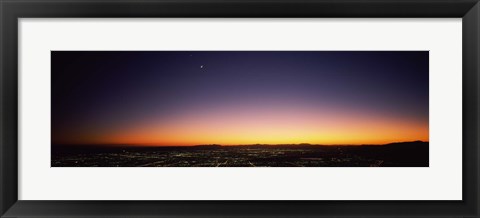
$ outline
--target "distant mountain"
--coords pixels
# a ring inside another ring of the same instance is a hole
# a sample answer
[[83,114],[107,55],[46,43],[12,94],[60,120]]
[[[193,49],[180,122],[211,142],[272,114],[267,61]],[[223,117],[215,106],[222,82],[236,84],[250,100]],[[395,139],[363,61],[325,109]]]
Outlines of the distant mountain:
[[222,147],[222,145],[216,144],[209,144],[205,145],[196,145],[191,147],[202,148],[217,148]]
[[237,147],[241,146],[246,147],[244,146],[251,147],[257,147],[261,148],[268,147],[272,148],[279,147],[306,148],[304,147],[360,147],[364,146],[368,147],[369,146],[380,147],[389,146],[387,147],[406,146],[428,146],[429,142],[417,141],[412,141],[410,142],[397,142],[385,144],[364,144],[360,145],[354,144],[348,145],[350,144],[337,144],[333,145],[325,144],[312,144],[308,143],[290,144],[254,144],[232,145],[221,145],[217,144],[207,145],[197,145],[194,147],[216,147],[214,148],[221,147]]
[[425,142],[417,140],[418,141],[404,142],[397,142],[386,144],[385,146],[403,145],[428,145],[429,143],[430,142]]
[[428,166],[429,158],[429,142],[417,141],[412,142],[400,142],[392,143],[381,146],[358,146],[360,148],[350,147],[350,151],[354,151],[358,154],[366,157],[375,158],[386,160],[391,163],[396,163],[389,166]]
[[188,148],[186,147],[205,148],[233,147],[255,147],[264,148],[287,147],[296,148],[319,147],[366,147],[370,146],[375,147],[395,147],[418,146],[428,146],[429,142],[417,141],[413,141],[409,142],[396,142],[382,145],[376,144],[364,144],[360,145],[356,144],[334,144],[336,145],[328,144],[312,144],[308,143],[290,144],[248,144],[230,145],[210,144],[206,144],[187,146],[180,146],[176,145],[166,146],[144,145],[113,144],[103,144],[81,145],[62,145],[52,144],[52,148],[57,149],[61,149],[65,148],[69,149],[74,148],[86,148],[90,149],[105,148],[147,148],[170,147],[181,147]]

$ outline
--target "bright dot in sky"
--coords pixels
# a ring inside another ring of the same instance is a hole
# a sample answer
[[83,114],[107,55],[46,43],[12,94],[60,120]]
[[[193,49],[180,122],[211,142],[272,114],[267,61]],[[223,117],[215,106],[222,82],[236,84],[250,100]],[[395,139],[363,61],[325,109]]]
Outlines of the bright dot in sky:
[[201,65],[200,68],[203,68],[204,66],[205,65]]

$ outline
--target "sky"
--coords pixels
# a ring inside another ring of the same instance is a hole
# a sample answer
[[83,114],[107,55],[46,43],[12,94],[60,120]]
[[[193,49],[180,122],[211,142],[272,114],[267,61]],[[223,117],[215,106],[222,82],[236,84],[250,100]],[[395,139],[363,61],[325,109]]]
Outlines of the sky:
[[295,144],[300,143],[323,144],[381,144],[404,141],[429,140],[429,55],[427,51],[174,51],[51,51],[52,79],[52,130],[52,144],[59,145],[87,144],[92,145],[109,144],[163,146],[184,146],[210,144],[233,145],[260,144]]

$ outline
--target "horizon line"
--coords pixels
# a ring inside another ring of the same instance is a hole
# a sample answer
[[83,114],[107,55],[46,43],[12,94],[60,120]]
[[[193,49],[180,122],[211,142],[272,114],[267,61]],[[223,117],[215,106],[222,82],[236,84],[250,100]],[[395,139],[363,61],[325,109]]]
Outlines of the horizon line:
[[57,143],[51,143],[51,146],[94,146],[113,147],[117,146],[118,147],[122,146],[125,147],[187,147],[210,146],[220,146],[224,147],[245,146],[284,146],[291,145],[304,146],[308,145],[313,146],[369,146],[367,145],[380,146],[401,143],[412,143],[416,142],[429,143],[429,141],[415,140],[411,141],[397,141],[385,143],[377,143],[347,144],[349,143],[343,144],[325,144],[303,143],[296,143],[274,144],[263,143],[243,144],[204,144],[182,145],[168,145],[146,144],[134,144],[112,143],[98,143],[94,144],[78,143],[71,144]]

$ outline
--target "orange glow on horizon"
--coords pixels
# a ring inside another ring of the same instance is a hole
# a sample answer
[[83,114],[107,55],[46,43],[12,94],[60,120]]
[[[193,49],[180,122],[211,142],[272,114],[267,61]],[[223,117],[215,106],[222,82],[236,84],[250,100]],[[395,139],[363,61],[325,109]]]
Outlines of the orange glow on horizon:
[[[263,144],[297,144],[304,143],[329,145],[338,144],[382,144],[406,141],[429,141],[428,120],[419,120],[409,117],[392,116],[391,114],[379,114],[358,110],[335,107],[328,107],[324,108],[286,105],[268,106],[264,105],[246,106],[231,105],[175,114],[166,118],[156,118],[140,121],[134,124],[106,130],[98,130],[94,128],[88,128],[82,129],[81,134],[63,134],[70,137],[59,139],[56,143],[68,142],[68,144],[117,144],[151,146],[187,146],[209,144],[232,145]],[[72,142],[71,138],[76,138]]]

